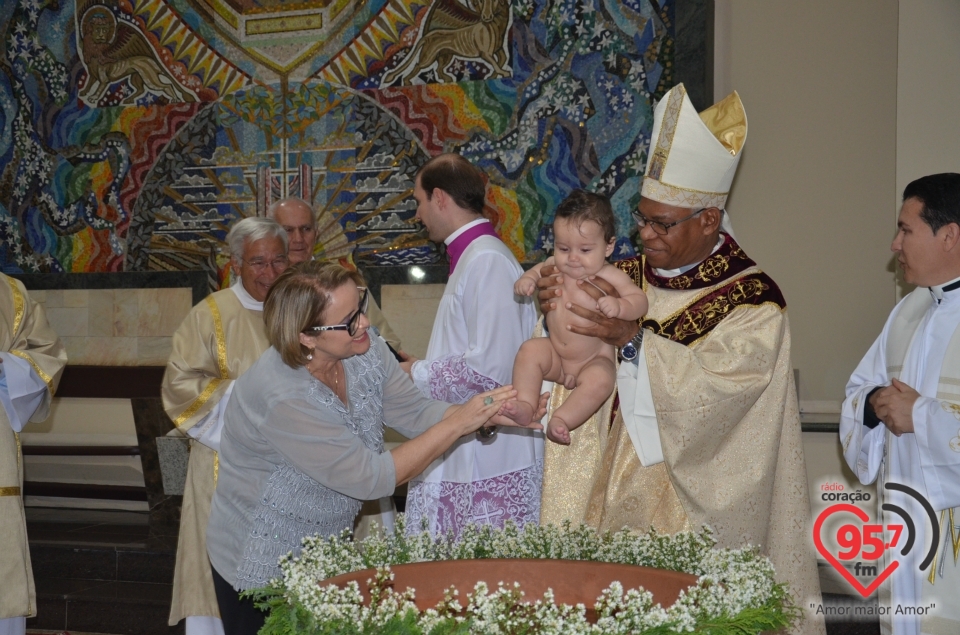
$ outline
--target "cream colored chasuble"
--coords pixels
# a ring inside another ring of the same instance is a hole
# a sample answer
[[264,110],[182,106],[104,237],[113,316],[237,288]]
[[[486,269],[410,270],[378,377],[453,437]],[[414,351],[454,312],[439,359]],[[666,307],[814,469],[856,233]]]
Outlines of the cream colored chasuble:
[[[783,301],[774,282],[759,270],[730,238],[722,248],[684,275],[643,284],[650,301],[643,348],[664,461],[644,468],[624,423],[623,403],[610,427],[588,501],[585,521],[603,531],[627,527],[643,532],[652,527],[667,534],[710,524],[721,547],[756,545],[775,563],[778,579],[789,584],[799,606],[821,601],[808,519],[810,515],[798,409],[790,357],[790,332]],[[804,619],[794,632],[823,633],[822,619]],[[616,263],[638,281],[641,277],[641,264],[637,260]]]
[[[208,416],[214,413],[237,377],[249,368],[269,346],[266,336],[261,312],[245,308],[234,290],[230,288],[212,294],[192,309],[174,335],[173,348],[163,380],[162,393],[164,408],[176,426],[185,433],[198,424],[206,423]],[[206,547],[206,532],[216,480],[217,464],[216,452],[194,439],[191,449],[181,515],[173,594],[169,624],[174,625],[187,616],[220,617]]]
[[[26,532],[22,493],[23,481],[23,467],[19,436],[13,431],[4,408],[0,408],[0,535],[3,539],[0,553],[0,620],[36,615],[35,591]],[[0,350],[26,362],[48,389],[30,420],[41,421],[47,417],[51,400],[67,360],[64,348],[57,335],[49,326],[42,308],[30,299],[21,282],[0,273]]]

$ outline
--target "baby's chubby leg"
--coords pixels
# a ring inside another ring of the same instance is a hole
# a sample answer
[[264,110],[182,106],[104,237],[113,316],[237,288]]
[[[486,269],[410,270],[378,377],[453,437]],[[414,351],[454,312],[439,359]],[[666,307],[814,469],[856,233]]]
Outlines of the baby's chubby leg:
[[523,343],[515,359],[512,384],[518,393],[516,399],[508,401],[503,406],[502,414],[522,425],[530,423],[539,403],[540,391],[543,380],[556,381],[561,371],[560,357],[554,349],[549,338],[532,338]]
[[608,357],[601,355],[588,362],[580,371],[577,378],[577,386],[565,401],[552,415],[547,428],[547,437],[556,442],[565,445],[570,443],[569,433],[581,425],[599,410],[612,393],[616,379],[616,369],[613,361]]

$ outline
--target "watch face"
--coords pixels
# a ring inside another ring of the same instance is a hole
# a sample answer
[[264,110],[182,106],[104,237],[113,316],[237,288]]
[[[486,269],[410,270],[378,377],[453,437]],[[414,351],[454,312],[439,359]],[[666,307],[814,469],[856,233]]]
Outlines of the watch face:
[[637,356],[637,350],[633,342],[630,342],[621,348],[621,356],[624,360],[631,361]]

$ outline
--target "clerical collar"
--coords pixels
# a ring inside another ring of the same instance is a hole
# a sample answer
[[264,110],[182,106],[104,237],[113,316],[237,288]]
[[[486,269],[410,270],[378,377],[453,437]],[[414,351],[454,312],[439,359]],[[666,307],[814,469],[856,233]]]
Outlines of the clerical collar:
[[482,236],[491,236],[500,239],[491,223],[486,219],[482,218],[467,224],[460,228],[445,240],[450,265],[449,274],[453,273],[460,258],[471,243]]
[[757,265],[742,250],[733,238],[726,234],[721,233],[722,243],[713,253],[692,267],[685,268],[685,272],[681,272],[671,276],[665,276],[651,267],[648,260],[644,259],[644,279],[652,286],[665,289],[680,290],[693,290],[710,288]]
[[244,287],[241,280],[237,279],[230,288],[235,294],[243,307],[249,310],[261,312],[263,311],[263,302],[260,302],[254,299],[250,293]]
[[939,304],[943,299],[945,294],[955,290],[960,289],[960,276],[942,285],[933,286],[929,287],[930,292],[934,299]]
[[[653,269],[660,276],[666,278],[671,278],[687,272],[701,263],[703,261],[673,269]],[[721,232],[717,243],[713,249],[711,255],[715,254],[724,244],[725,240],[725,234]]]
[[481,217],[462,226],[445,239],[444,242],[448,247],[455,240],[470,229],[484,223],[489,223],[489,220]]

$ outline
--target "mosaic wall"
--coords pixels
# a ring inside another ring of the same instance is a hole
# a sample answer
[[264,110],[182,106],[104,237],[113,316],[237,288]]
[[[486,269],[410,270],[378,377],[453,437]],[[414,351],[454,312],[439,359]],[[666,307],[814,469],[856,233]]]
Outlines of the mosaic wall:
[[226,262],[222,244],[227,228],[238,218],[263,214],[270,202],[293,193],[314,203],[320,218],[319,255],[377,265],[435,262],[442,257],[413,219],[412,175],[423,160],[442,151],[458,151],[482,168],[489,179],[487,212],[520,260],[536,260],[552,246],[548,226],[557,203],[573,188],[584,187],[610,195],[618,215],[619,255],[632,254],[630,210],[636,205],[655,100],[673,84],[675,0],[441,0],[423,4],[407,0],[314,0],[292,3],[281,0],[8,0],[0,3],[3,53],[0,62],[0,266],[7,272],[73,272],[204,268],[223,278]]

